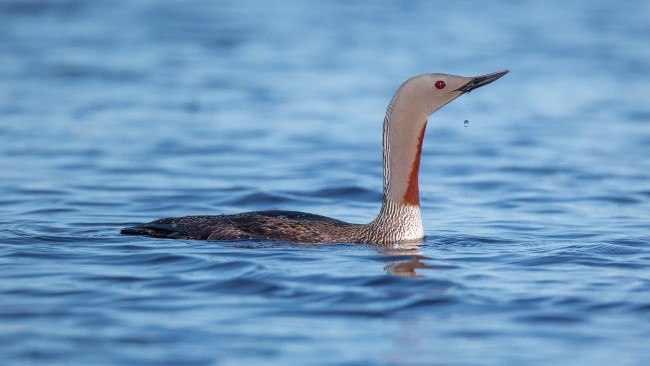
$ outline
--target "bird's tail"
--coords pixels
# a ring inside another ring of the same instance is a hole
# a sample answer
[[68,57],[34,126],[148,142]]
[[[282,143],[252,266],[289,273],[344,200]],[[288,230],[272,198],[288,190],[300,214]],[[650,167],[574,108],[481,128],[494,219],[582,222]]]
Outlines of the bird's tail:
[[187,235],[184,235],[176,230],[173,230],[167,227],[162,226],[144,225],[136,226],[123,228],[120,233],[124,235],[142,235],[155,237],[162,238],[180,238],[187,237]]

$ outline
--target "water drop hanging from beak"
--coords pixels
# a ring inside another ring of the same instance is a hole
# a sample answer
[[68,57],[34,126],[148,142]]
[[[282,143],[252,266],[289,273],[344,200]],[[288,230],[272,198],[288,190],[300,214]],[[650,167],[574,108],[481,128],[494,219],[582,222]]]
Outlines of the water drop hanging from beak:
[[470,121],[466,120],[464,122],[464,127],[468,127],[469,126],[469,122]]

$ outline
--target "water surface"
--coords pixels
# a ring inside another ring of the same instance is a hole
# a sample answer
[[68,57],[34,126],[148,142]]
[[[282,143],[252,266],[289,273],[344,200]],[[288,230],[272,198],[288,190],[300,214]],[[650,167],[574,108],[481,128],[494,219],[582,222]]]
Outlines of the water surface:
[[[650,360],[650,106],[650,47],[649,2],[569,1],[560,6],[530,1],[460,2],[437,4],[426,2],[284,2],[272,6],[250,1],[4,1],[0,1],[0,358],[7,365],[43,364],[244,365],[254,364],[439,365],[646,365]],[[381,204],[381,126],[388,101],[401,82],[418,73],[439,72],[473,76],[510,68],[509,75],[450,104],[429,119],[419,180],[426,239],[421,245],[386,247],[341,244],[309,245],[264,241],[207,242],[120,236],[120,227],[161,217],[277,209],[306,211],[354,222],[372,221]]]

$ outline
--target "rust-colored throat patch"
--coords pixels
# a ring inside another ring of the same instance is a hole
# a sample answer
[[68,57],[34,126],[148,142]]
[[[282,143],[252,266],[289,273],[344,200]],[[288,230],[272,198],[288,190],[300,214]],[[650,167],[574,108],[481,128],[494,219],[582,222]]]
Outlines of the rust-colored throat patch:
[[421,131],[419,138],[415,157],[413,161],[409,178],[408,186],[403,198],[403,204],[407,205],[418,206],[420,205],[419,198],[419,184],[418,179],[419,173],[420,159],[422,148],[423,140],[428,120],[426,121]]

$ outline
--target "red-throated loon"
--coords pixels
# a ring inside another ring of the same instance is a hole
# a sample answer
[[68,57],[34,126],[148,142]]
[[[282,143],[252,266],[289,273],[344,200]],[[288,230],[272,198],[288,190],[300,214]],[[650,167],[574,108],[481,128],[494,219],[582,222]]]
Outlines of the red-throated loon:
[[424,233],[420,210],[418,177],[423,137],[429,116],[437,110],[461,95],[492,82],[506,74],[507,70],[476,77],[464,77],[435,73],[418,75],[404,82],[394,95],[387,109],[383,130],[383,202],[378,218],[367,224],[353,224],[323,216],[293,211],[259,211],[228,215],[192,216],[160,219],[146,224],[123,229],[122,234],[147,235],[158,237],[207,240],[264,239],[274,239],[295,242],[321,243],[327,242],[385,244],[424,239]]

